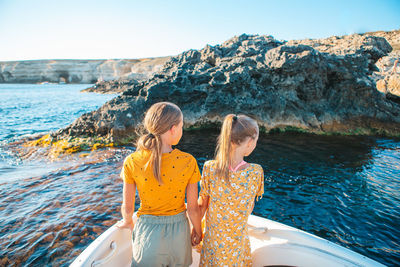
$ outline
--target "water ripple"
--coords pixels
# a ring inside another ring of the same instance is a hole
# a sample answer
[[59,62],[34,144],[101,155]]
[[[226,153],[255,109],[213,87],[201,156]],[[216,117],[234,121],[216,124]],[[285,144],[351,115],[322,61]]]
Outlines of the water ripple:
[[[7,142],[16,140],[24,134],[29,135],[59,128],[73,120],[83,111],[82,104],[76,104],[72,101],[55,105],[66,94],[65,90],[73,88],[65,85],[63,93],[46,90],[46,98],[42,92],[25,103],[16,103],[16,99],[0,103],[0,115],[6,112],[11,119],[5,124],[16,128],[2,128],[0,132],[0,249],[0,266],[38,266],[57,265],[66,266],[89,245],[92,241],[120,218],[120,208],[122,197],[122,184],[119,174],[124,157],[135,150],[131,147],[114,149],[109,148],[91,152],[88,157],[82,157],[78,154],[51,162],[44,159],[42,150],[25,160],[20,159],[7,148]],[[255,205],[254,214],[293,226],[322,237],[390,266],[396,266],[400,261],[400,155],[400,139],[368,137],[299,135],[295,134],[261,135],[256,150],[246,161],[262,164],[265,176],[265,194]],[[185,133],[179,148],[194,154],[201,169],[205,161],[213,157],[217,132],[206,130]],[[30,124],[29,120],[39,114],[18,117],[20,122],[14,121],[17,112],[32,114],[26,111],[39,105],[45,105],[34,124]],[[35,92],[27,87],[24,94]],[[43,113],[55,110],[55,115]],[[4,90],[0,90],[0,96],[4,98]],[[85,101],[93,102],[93,98],[88,97]],[[8,117],[0,116],[3,122]]]

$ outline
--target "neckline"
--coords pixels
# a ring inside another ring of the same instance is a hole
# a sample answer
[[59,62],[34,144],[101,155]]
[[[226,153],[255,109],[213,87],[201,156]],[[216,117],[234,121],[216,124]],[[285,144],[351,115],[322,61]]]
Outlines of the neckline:
[[239,173],[240,173],[245,170],[246,170],[252,166],[252,163],[245,162],[249,164],[246,168],[232,172],[233,171],[229,171],[234,174]]
[[243,159],[235,168],[232,168],[231,164],[229,167],[230,171],[234,172],[238,171],[239,168],[247,163],[247,161],[246,163]]
[[172,151],[164,153],[162,153],[162,157],[167,157],[171,155],[177,151],[179,149],[175,148],[172,150]]

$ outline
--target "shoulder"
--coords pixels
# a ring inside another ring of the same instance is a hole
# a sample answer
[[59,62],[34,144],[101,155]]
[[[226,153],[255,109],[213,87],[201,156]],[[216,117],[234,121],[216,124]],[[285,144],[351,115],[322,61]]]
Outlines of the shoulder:
[[215,172],[216,166],[216,161],[214,160],[209,160],[205,162],[203,166],[203,173],[208,173],[206,174],[211,175]]
[[192,155],[190,153],[184,152],[176,148],[173,154],[173,157],[171,158],[170,159],[176,162],[180,162],[178,164],[184,165],[190,168],[198,168],[198,164],[196,158]]
[[125,157],[124,161],[124,165],[126,164],[130,164],[139,163],[144,159],[146,155],[146,151],[136,150],[136,151],[132,153]]
[[261,165],[254,163],[250,163],[251,166],[253,171],[258,172],[263,172],[263,169]]
[[134,161],[134,156],[136,155],[133,155],[137,152],[134,152],[125,157],[124,162],[124,164],[126,164]]
[[194,156],[189,153],[182,151],[178,149],[175,149],[175,154],[177,158],[178,159],[183,160],[187,160],[192,162],[196,162],[196,160]]
[[262,182],[264,180],[263,169],[261,165],[253,163],[250,163],[251,167],[248,173],[249,173],[252,180],[257,183]]
[[216,162],[215,160],[209,160],[205,162],[204,165],[205,168],[213,168],[215,166]]
[[125,157],[123,164],[123,170],[125,173],[134,171],[136,169],[135,167],[134,152]]

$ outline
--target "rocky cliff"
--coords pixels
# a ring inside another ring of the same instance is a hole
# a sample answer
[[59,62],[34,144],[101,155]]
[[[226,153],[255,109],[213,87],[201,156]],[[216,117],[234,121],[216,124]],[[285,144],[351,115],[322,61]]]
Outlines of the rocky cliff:
[[160,58],[137,59],[101,60],[40,60],[18,61],[8,61],[0,62],[0,83],[40,83],[44,82],[59,83],[85,83],[87,84],[94,83],[100,80],[104,81],[117,79],[135,80],[147,79],[153,73],[159,70],[164,63],[170,58],[168,57]]
[[372,77],[376,81],[377,89],[386,95],[386,97],[400,104],[400,30],[396,30],[388,32],[381,31],[379,32],[365,33],[376,36],[383,37],[392,45],[393,51],[386,56],[380,58],[376,64],[378,71],[373,73]]
[[143,117],[145,110],[158,101],[170,101],[179,105],[184,113],[184,128],[213,126],[220,123],[227,113],[245,113],[255,117],[263,130],[293,128],[309,132],[322,133],[379,134],[400,135],[400,105],[389,99],[376,89],[375,81],[371,76],[376,69],[375,62],[393,50],[385,38],[357,34],[342,37],[332,37],[324,39],[281,42],[270,36],[244,35],[233,38],[220,45],[208,46],[200,50],[190,50],[170,59],[161,70],[147,80],[127,86],[123,94],[110,101],[97,110],[83,115],[69,126],[53,134],[59,138],[75,136],[110,136],[119,140],[132,136]]

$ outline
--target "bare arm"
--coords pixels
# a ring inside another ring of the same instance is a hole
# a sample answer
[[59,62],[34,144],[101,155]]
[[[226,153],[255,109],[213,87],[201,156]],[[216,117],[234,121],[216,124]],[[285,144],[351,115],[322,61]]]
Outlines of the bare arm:
[[200,211],[200,217],[203,218],[208,207],[209,203],[209,196],[200,196],[198,200],[198,203]]
[[198,200],[198,190],[197,183],[191,183],[193,184],[188,184],[186,189],[187,207],[187,211],[192,224],[194,229],[197,234],[197,235],[201,237],[202,233],[201,226],[201,216],[200,211],[197,200]]
[[134,184],[129,184],[125,182],[124,181],[123,190],[123,202],[121,207],[121,211],[123,219],[119,223],[118,221],[117,227],[124,228],[128,228],[132,229],[133,227],[132,214],[133,216],[134,210],[135,197],[136,189],[136,185]]

